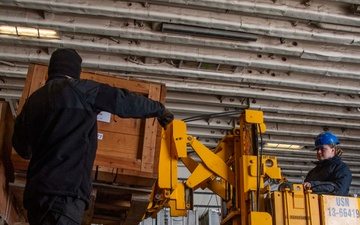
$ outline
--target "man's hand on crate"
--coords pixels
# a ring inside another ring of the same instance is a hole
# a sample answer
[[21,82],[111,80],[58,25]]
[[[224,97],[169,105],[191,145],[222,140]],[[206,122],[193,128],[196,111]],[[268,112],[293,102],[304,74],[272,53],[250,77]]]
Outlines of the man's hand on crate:
[[163,114],[157,118],[158,120],[158,121],[162,127],[166,130],[168,124],[169,124],[173,121],[174,117],[174,116],[166,107]]

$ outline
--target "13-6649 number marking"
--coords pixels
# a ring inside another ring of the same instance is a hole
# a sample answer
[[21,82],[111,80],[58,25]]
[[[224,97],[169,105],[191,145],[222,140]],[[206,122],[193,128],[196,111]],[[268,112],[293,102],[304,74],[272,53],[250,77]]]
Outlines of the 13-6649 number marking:
[[332,217],[339,217],[356,218],[360,218],[359,211],[359,209],[340,208],[331,207],[329,207],[328,210],[329,216]]

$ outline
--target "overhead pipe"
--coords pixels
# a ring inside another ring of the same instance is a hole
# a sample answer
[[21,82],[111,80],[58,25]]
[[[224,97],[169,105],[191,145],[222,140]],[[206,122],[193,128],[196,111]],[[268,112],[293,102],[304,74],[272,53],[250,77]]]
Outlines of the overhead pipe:
[[20,90],[22,91],[25,85],[25,80],[23,79],[13,78],[5,77],[1,77],[1,74],[0,76],[0,89],[11,89]]
[[214,29],[200,27],[183,25],[178,24],[162,23],[161,30],[163,32],[175,33],[182,34],[198,36],[206,37],[223,39],[248,42],[249,41],[257,41],[257,36],[250,33],[231,31],[226,30]]
[[326,23],[318,22],[312,22],[312,24],[313,24],[320,28],[328,30],[332,30],[346,32],[360,33],[360,27],[354,27],[346,26],[335,24]]
[[22,90],[16,90],[4,89],[0,89],[0,98],[5,99],[20,99],[22,95]]
[[[292,114],[308,116],[306,115],[312,115],[320,117],[329,117],[335,120],[339,118],[348,119],[352,119],[359,120],[360,114],[356,107],[347,106],[349,107],[342,106],[326,105],[320,105],[322,106],[312,104],[304,103],[299,103],[276,101],[272,101],[270,102],[265,99],[256,99],[256,101],[250,101],[250,109],[259,110],[263,110],[271,113]],[[331,114],[328,113],[331,112]]]
[[0,77],[13,78],[25,78],[27,74],[28,68],[28,63],[24,64],[19,64],[11,62],[3,61],[1,61],[0,64]]
[[[302,6],[295,7],[290,4],[292,3],[297,5],[301,4],[297,1],[286,1],[279,4],[275,1],[271,3],[265,3],[250,1],[234,1],[212,0],[186,0],[188,1],[180,0],[152,0],[151,4],[166,4],[166,6],[193,8],[208,10],[214,10],[221,13],[241,13],[258,15],[264,17],[268,17],[272,18],[276,17],[280,19],[293,20],[314,21],[351,26],[360,26],[360,18],[349,17],[346,11],[337,14],[331,10],[331,4],[327,4],[326,10],[330,9],[329,11],[321,10],[318,9],[324,6],[321,3],[313,2],[308,6]],[[335,0],[338,2],[356,3],[360,4],[358,0],[342,0],[344,1]],[[338,4],[337,2],[332,4]]]

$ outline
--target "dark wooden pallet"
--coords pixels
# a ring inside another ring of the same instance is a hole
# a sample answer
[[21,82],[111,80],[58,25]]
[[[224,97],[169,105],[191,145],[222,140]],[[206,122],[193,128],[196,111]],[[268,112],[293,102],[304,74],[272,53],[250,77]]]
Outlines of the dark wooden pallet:
[[[137,225],[141,222],[142,218],[146,211],[150,199],[151,189],[137,187],[129,187],[111,184],[98,183],[94,182],[93,185],[93,190],[91,194],[91,201],[89,209],[85,211],[82,225],[99,224],[110,225],[114,224],[123,225]],[[19,183],[9,183],[10,189],[15,201],[20,208],[20,214],[19,216],[23,218],[25,225],[27,221],[26,216],[26,210],[22,207],[23,203],[22,198],[24,190],[25,184]]]

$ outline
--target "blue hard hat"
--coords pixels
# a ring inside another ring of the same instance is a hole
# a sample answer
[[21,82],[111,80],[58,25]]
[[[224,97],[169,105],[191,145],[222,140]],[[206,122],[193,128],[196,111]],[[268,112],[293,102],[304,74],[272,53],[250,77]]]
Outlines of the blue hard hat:
[[323,132],[318,135],[315,140],[315,149],[320,147],[324,145],[333,144],[340,144],[339,140],[338,139],[335,135],[330,132]]

